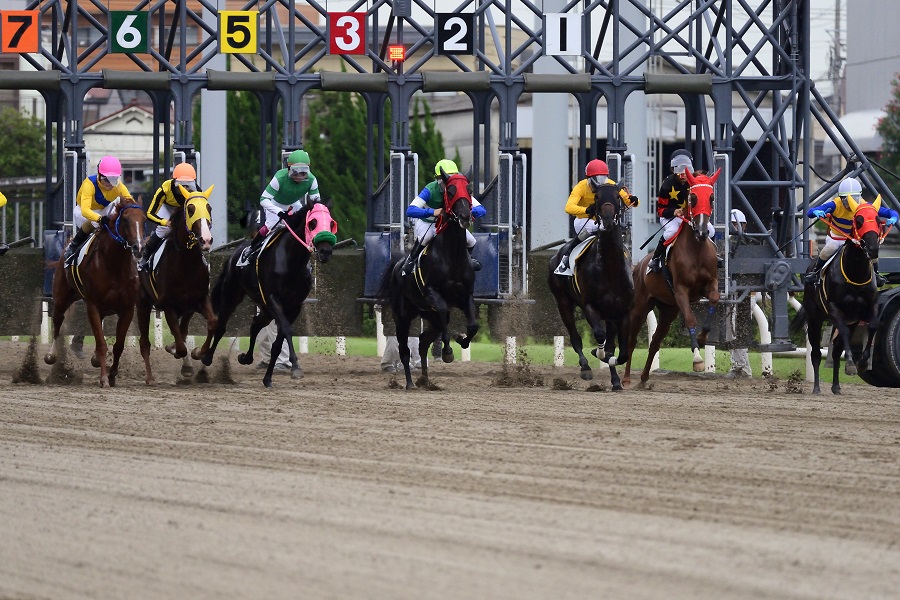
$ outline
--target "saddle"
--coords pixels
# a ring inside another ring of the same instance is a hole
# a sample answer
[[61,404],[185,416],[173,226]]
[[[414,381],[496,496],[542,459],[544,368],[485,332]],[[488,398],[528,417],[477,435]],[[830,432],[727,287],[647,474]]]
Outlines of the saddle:
[[252,259],[258,259],[264,251],[285,227],[279,222],[266,236],[261,244],[255,249],[252,243],[242,250],[242,252],[235,265],[237,267],[243,267],[249,265]]
[[77,251],[64,260],[64,265],[67,267],[78,266],[83,260],[90,246],[96,238],[96,230],[90,234],[83,244],[79,247]]
[[596,236],[589,236],[587,239],[580,243],[570,252],[568,264],[564,269],[561,262],[554,271],[554,275],[575,276],[575,266],[576,262],[584,253],[591,244],[596,240]]

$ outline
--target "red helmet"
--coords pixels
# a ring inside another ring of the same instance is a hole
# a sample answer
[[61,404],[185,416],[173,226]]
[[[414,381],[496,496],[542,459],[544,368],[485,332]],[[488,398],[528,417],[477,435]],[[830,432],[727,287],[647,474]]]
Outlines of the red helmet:
[[601,176],[609,176],[609,170],[607,165],[604,161],[597,159],[593,159],[586,166],[585,173],[587,177]]

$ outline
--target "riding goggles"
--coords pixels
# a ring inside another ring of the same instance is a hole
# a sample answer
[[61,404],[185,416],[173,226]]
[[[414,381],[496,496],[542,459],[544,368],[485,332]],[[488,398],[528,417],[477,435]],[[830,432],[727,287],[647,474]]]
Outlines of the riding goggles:
[[310,170],[309,165],[297,163],[289,166],[289,172],[291,176],[299,176],[302,178],[306,178],[308,175]]
[[119,176],[107,175],[100,175],[100,180],[105,183],[109,185],[114,187],[118,185],[119,180]]

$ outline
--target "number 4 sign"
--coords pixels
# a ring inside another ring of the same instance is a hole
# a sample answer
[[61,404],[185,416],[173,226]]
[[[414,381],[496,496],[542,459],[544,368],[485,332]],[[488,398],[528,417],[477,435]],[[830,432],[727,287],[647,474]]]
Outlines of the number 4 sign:
[[329,42],[329,54],[365,54],[366,50],[365,21],[366,13],[329,13],[328,18]]
[[0,15],[0,41],[0,51],[14,53],[39,53],[39,11],[28,11],[4,10]]
[[550,13],[544,15],[544,54],[550,56],[580,56],[582,52],[582,15],[567,13]]

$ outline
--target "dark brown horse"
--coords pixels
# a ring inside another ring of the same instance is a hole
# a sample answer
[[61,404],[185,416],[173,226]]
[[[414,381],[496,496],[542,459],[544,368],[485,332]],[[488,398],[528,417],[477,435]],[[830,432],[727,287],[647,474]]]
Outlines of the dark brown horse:
[[140,273],[141,289],[137,307],[141,352],[145,364],[146,382],[149,386],[155,383],[151,370],[149,333],[151,312],[154,307],[164,312],[167,323],[175,341],[165,349],[176,358],[185,360],[181,373],[185,376],[193,376],[193,367],[187,359],[186,339],[190,320],[195,312],[201,313],[207,321],[207,337],[202,347],[193,351],[191,357],[197,361],[205,354],[218,323],[209,298],[209,267],[206,255],[212,245],[210,196],[213,186],[206,190],[190,192],[182,186],[181,191],[186,200],[182,209],[176,211],[171,218],[171,232],[155,257],[151,257],[148,269]]
[[[556,300],[558,311],[569,334],[572,346],[578,355],[582,379],[590,381],[594,375],[583,352],[582,340],[575,321],[575,307],[580,307],[590,325],[597,345],[592,354],[608,364],[613,390],[623,390],[616,368],[617,363],[626,363],[629,358],[628,338],[630,314],[634,301],[634,289],[631,272],[631,263],[624,249],[621,226],[624,214],[624,204],[619,194],[619,187],[612,184],[603,184],[595,194],[595,211],[598,227],[592,242],[575,262],[574,276],[553,274],[562,258],[559,252],[550,260],[548,285]],[[614,356],[617,338],[621,353],[619,357]]]
[[410,371],[410,351],[408,345],[409,332],[414,320],[420,317],[427,325],[419,336],[419,350],[423,382],[428,383],[428,350],[439,337],[442,343],[441,356],[444,362],[453,362],[454,356],[450,343],[449,326],[450,310],[455,307],[463,311],[467,322],[466,335],[458,334],[456,340],[463,349],[468,347],[478,330],[474,298],[475,273],[468,255],[466,231],[472,219],[471,209],[472,203],[468,180],[461,174],[443,175],[444,186],[443,211],[435,225],[436,234],[420,256],[417,268],[405,278],[402,274],[403,261],[398,262],[387,272],[382,296],[390,298],[401,360],[404,366],[407,390],[415,388]]
[[312,278],[309,268],[310,257],[313,253],[322,264],[330,260],[336,239],[337,225],[326,205],[314,202],[284,217],[264,242],[258,256],[245,263],[241,257],[249,242],[245,242],[236,248],[220,273],[212,290],[211,299],[218,321],[213,340],[201,362],[211,366],[216,346],[226,330],[228,320],[246,295],[258,306],[259,313],[251,320],[249,350],[238,355],[238,363],[245,365],[253,364],[253,350],[258,332],[274,319],[278,329],[271,351],[263,381],[265,387],[272,387],[272,374],[283,344],[288,344],[293,379],[303,377],[293,344],[293,324],[312,288]]
[[[650,342],[647,361],[641,375],[642,385],[648,380],[652,362],[679,311],[690,334],[694,371],[703,371],[703,360],[698,349],[705,343],[719,299],[716,245],[708,238],[708,225],[712,211],[714,183],[720,174],[718,170],[713,176],[687,171],[689,196],[684,223],[668,254],[667,265],[672,277],[672,286],[667,282],[663,273],[648,271],[648,264],[653,255],[648,255],[634,267],[635,304],[631,314],[630,356],[635,348],[639,331],[649,312],[655,307],[660,310],[659,324]],[[696,332],[697,320],[689,306],[704,297],[709,301],[708,313],[701,332]],[[629,356],[624,377],[625,384],[630,382],[631,361]]]
[[[833,364],[832,394],[840,394],[839,374],[841,354],[848,349],[845,369],[846,375],[856,375],[858,370],[867,371],[876,330],[880,325],[876,308],[878,293],[872,264],[878,260],[880,243],[882,239],[877,207],[861,201],[854,210],[852,234],[822,271],[819,283],[805,283],[802,309],[791,324],[792,330],[799,330],[804,320],[807,322],[807,333],[811,349],[811,358],[814,374],[813,393],[820,394],[819,370],[821,357],[822,327],[825,321],[831,322],[837,330],[831,353]],[[862,354],[854,356],[850,341],[855,329],[863,324],[868,327],[868,339]]]
[[[50,351],[45,357],[45,363],[52,364],[56,363],[60,332],[67,309],[79,298],[84,300],[87,314],[96,343],[95,353],[91,361],[94,367],[100,367],[99,383],[103,387],[114,386],[127,332],[133,317],[139,288],[135,257],[139,256],[143,248],[142,235],[145,219],[142,207],[134,203],[114,208],[109,215],[109,223],[94,231],[79,253],[81,260],[66,266],[62,260],[56,262],[53,286],[53,343]],[[113,349],[113,365],[107,369],[107,348],[102,325],[103,317],[117,314],[116,339]]]

